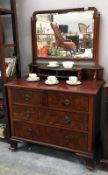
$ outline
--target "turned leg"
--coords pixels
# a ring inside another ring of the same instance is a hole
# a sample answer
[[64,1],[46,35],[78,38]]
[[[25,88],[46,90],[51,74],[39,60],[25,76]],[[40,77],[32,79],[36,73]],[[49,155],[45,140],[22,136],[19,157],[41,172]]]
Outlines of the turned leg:
[[86,165],[87,169],[92,170],[94,170],[95,166],[94,160],[92,159],[87,158],[86,161]]
[[12,151],[15,151],[17,148],[17,142],[16,141],[12,141],[11,139],[10,143],[10,147],[8,148]]

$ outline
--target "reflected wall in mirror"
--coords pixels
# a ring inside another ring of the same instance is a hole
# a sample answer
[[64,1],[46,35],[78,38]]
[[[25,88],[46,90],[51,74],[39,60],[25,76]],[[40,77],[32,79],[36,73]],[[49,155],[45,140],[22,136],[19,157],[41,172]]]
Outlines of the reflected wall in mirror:
[[98,22],[99,16],[96,9],[97,8],[91,7],[87,9],[89,10],[84,10],[83,8],[79,9],[56,10],[48,11],[42,11],[34,12],[32,18],[32,27],[33,55],[33,60],[46,58],[49,59],[59,59],[88,60],[93,60],[97,63],[97,52],[98,42],[97,44],[98,38]]

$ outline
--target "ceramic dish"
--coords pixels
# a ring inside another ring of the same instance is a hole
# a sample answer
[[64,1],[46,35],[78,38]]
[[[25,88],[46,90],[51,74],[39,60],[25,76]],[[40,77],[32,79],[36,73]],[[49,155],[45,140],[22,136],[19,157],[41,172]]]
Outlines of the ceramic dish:
[[50,68],[59,67],[58,63],[57,65],[52,65],[48,64],[47,67],[52,67]]
[[50,85],[55,85],[59,83],[58,79],[57,81],[53,83],[47,80],[45,80],[45,84]]
[[63,61],[62,63],[64,68],[67,69],[71,69],[73,67],[74,63],[73,61]]
[[37,76],[36,79],[32,80],[33,79],[30,80],[29,76],[26,80],[29,82],[35,82],[40,80],[39,76],[38,78]]
[[79,85],[83,82],[79,81],[75,82],[77,83],[73,83],[68,80],[67,79],[66,84],[71,85]]

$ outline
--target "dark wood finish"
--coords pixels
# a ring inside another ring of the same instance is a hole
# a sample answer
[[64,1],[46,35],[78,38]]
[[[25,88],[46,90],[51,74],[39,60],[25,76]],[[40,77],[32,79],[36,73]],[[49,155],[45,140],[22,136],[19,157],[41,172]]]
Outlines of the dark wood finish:
[[100,15],[98,12],[94,14],[94,21],[95,19],[94,28],[94,35],[95,37],[93,39],[93,57],[96,64],[98,64],[99,60],[98,62],[99,56],[99,51],[98,53],[99,47],[99,29],[100,19]]
[[11,14],[14,12],[12,10],[0,8],[0,15],[4,15]]
[[[56,111],[50,109],[46,111],[46,109],[39,107],[30,107],[23,105],[17,105],[15,104],[13,108],[13,118],[15,119],[27,121],[35,123],[45,124],[51,126],[55,125],[55,126],[67,128],[71,128],[77,130],[81,130],[86,133],[88,129],[87,119],[88,115],[89,114],[84,113],[80,114],[80,116],[78,112]],[[83,119],[83,124],[82,122]],[[62,117],[62,121],[61,119]]]
[[[59,9],[55,10],[41,11],[34,11],[34,12],[31,18],[31,23],[32,39],[32,49],[33,53],[32,62],[33,64],[37,64],[36,63],[38,59],[50,60],[54,59],[52,60],[58,60],[58,58],[56,56],[55,58],[49,57],[38,57],[37,52],[37,46],[36,29],[36,15],[38,14],[51,13],[49,14],[56,13],[61,13],[72,12],[77,11],[82,12],[86,9],[84,8],[76,8],[74,9]],[[94,21],[93,38],[93,59],[91,59],[91,61],[94,61],[97,65],[98,63],[98,48],[99,28],[99,24],[100,16],[96,8],[94,7],[88,7],[88,10],[93,10],[94,12],[94,17],[93,15]],[[89,61],[90,61],[90,59],[88,58],[66,58],[63,57],[59,58],[59,60],[66,60],[70,59],[76,61],[74,60],[86,61],[84,60]]]
[[108,82],[106,82],[103,88],[103,98],[102,103],[103,101],[102,105],[102,109],[101,122],[101,128],[102,144],[102,148],[100,164],[101,164],[101,168],[108,171]]
[[37,73],[38,76],[45,78],[50,75],[54,75],[59,78],[64,79],[68,78],[70,75],[74,75],[78,77],[79,80],[103,80],[103,67],[99,65],[88,66],[86,65],[74,65],[72,69],[64,69],[62,65],[60,64],[59,64],[60,66],[56,68],[49,68],[47,65],[49,64],[38,64],[40,63],[36,64],[30,63],[29,66],[30,72],[34,72]]
[[103,80],[103,73],[104,71],[102,66],[96,65],[94,66],[85,66],[82,71],[82,79],[85,80]]
[[95,149],[94,145],[95,143],[95,139],[98,133],[98,128],[96,124],[99,119],[100,109],[100,95],[101,89],[103,82],[101,81],[84,81],[81,85],[75,86],[70,86],[65,83],[65,81],[62,81],[57,85],[50,86],[45,84],[43,80],[34,83],[30,82],[30,83],[26,81],[26,78],[23,78],[7,84],[5,84],[8,97],[9,118],[11,135],[10,140],[12,141],[10,144],[12,148],[16,148],[16,144],[12,144],[15,142],[22,141],[26,141],[39,144],[61,149],[66,150],[73,152],[77,155],[85,159],[87,168],[92,169],[94,168],[94,155]]
[[[68,130],[59,128],[50,127],[42,125],[24,123],[21,122],[23,121],[16,121],[13,123],[14,127],[14,134],[16,138],[22,138],[24,137],[25,139],[34,140],[36,141],[48,143],[57,146],[62,146],[68,148],[80,150],[82,150],[86,151],[87,149],[87,134],[81,134],[81,133]],[[82,144],[83,143],[85,144]]]
[[12,151],[15,151],[17,148],[17,142],[13,140],[11,140],[10,143],[10,147],[8,148]]
[[[6,118],[5,123],[7,125],[8,125],[7,113],[6,102],[5,96],[6,96],[4,88],[4,84],[8,82],[12,81],[17,78],[21,76],[20,65],[20,60],[19,49],[18,32],[17,20],[16,9],[16,1],[14,0],[9,0],[8,2],[10,5],[10,9],[6,9],[0,8],[0,65],[1,77],[2,87],[3,85],[2,91],[4,98],[4,107],[5,105],[4,112],[4,118]],[[16,65],[15,69],[16,69],[15,75],[11,76],[12,77],[7,77],[6,72],[6,67],[5,58],[9,57],[7,50],[7,49],[12,48],[13,48],[14,56],[16,56]],[[4,24],[6,23],[3,23],[4,21],[3,15],[5,15],[6,18],[11,18],[12,24],[12,28],[10,28],[10,32],[12,29],[12,36],[11,36],[13,39],[13,43],[5,43],[6,36],[5,35],[5,28]],[[9,137],[9,134],[10,132],[7,126],[6,136],[7,137]],[[0,122],[1,124],[1,120]]]
[[21,72],[20,57],[19,45],[18,30],[17,16],[16,9],[16,0],[10,0],[11,8],[13,10],[12,21],[13,34],[13,38],[15,46],[14,49],[15,49],[15,53],[17,57],[16,71],[17,77],[18,78],[22,77],[21,76]]
[[[14,0],[9,0],[11,8],[10,10],[8,9],[0,9],[0,15],[4,14],[5,15],[9,14],[12,20],[12,28],[13,32],[12,30],[13,38],[13,43],[9,44],[4,42],[4,32],[3,19],[1,19],[1,23],[0,25],[1,31],[1,35],[0,50],[0,59],[1,69],[2,79],[3,83],[7,83],[5,82],[12,80],[12,78],[10,79],[6,77],[6,73],[5,58],[9,56],[7,55],[6,54],[5,48],[14,48],[14,53],[17,58],[16,71],[16,77],[20,77],[21,76],[20,63],[19,47],[18,32],[17,20],[16,9],[16,1]],[[15,78],[14,76],[13,79]]]
[[4,29],[2,24],[2,20],[0,17],[0,63],[1,77],[2,77],[1,80],[5,82],[6,82],[6,74],[5,70],[4,57],[3,43],[4,38],[3,33],[4,35],[3,29]]
[[[34,11],[34,12],[31,19],[31,23],[32,39],[32,63],[29,64],[29,68],[30,72],[38,73],[37,74],[38,76],[42,78],[45,78],[50,75],[53,75],[60,79],[67,79],[70,75],[74,75],[78,77],[78,79],[82,81],[85,80],[103,80],[103,70],[102,66],[98,65],[98,52],[99,28],[99,24],[100,16],[96,8],[94,7],[89,7],[88,10],[93,10],[94,12],[94,17],[93,15],[94,20],[93,39],[93,59],[77,58],[59,58],[59,60],[56,56],[49,58],[49,56],[47,57],[38,57],[37,48],[37,42],[36,23],[36,15],[39,14],[58,13],[72,12],[77,11],[82,12],[86,9],[82,8],[70,9],[63,9],[44,11]],[[46,62],[51,60],[51,61],[55,60],[60,62],[57,63],[61,65],[60,66],[56,68],[51,68],[47,66],[47,63],[38,63],[39,59],[41,59]],[[64,69],[61,63],[62,60],[73,60],[75,63],[73,68],[71,69]],[[81,61],[79,62],[85,61],[89,61],[88,64],[79,64],[75,62],[77,61]],[[93,62],[90,65],[89,63]]]

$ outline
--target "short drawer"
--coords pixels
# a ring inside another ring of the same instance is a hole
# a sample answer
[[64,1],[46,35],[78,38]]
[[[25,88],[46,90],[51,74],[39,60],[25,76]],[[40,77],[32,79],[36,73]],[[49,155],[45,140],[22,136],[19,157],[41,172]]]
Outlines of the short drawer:
[[89,98],[90,97],[79,94],[65,93],[67,94],[63,93],[49,93],[47,96],[47,103],[49,107],[59,108],[72,111],[76,110],[79,111],[85,111],[87,112],[89,108]]
[[73,149],[83,150],[87,151],[88,144],[88,138],[87,134],[83,134],[79,132],[73,132],[68,130],[56,128],[49,127],[40,125],[32,124],[32,125],[27,123],[17,122],[15,120],[14,125],[14,136],[15,136],[19,138],[23,138],[28,139],[34,141],[46,143],[58,146],[60,146]]
[[32,107],[17,105],[13,105],[13,110],[12,108],[13,114],[12,113],[13,119],[18,119],[38,123],[47,124],[49,125],[63,127],[78,130],[87,131],[88,129],[88,116],[86,114],[82,114],[69,112],[64,112],[51,110],[47,110],[40,108]]
[[41,105],[44,101],[41,99],[43,98],[42,93],[36,91],[26,90],[15,89],[13,90],[12,91],[12,102],[15,103],[27,104],[34,105]]

